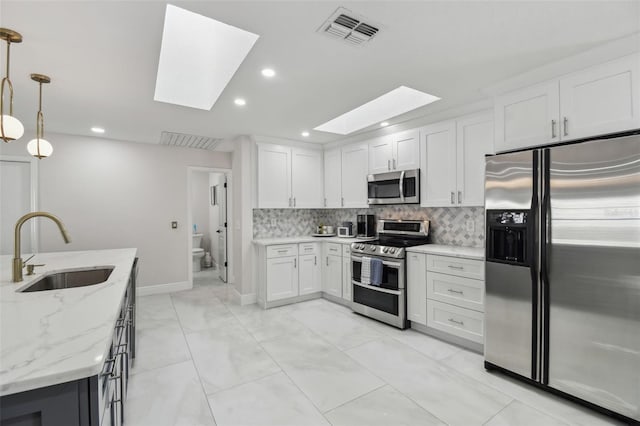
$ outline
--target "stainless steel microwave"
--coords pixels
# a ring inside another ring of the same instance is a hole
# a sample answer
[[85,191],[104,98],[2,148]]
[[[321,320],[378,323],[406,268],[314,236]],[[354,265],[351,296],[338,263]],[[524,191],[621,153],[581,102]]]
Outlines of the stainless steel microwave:
[[420,201],[420,169],[411,169],[413,170],[395,171],[368,175],[368,204],[372,205],[387,204],[418,204]]

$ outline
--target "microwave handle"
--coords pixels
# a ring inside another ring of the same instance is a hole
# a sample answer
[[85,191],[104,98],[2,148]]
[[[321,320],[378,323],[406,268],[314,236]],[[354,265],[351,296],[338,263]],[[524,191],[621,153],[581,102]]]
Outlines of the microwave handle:
[[404,182],[405,171],[403,170],[401,173],[399,181],[399,187],[400,197],[403,202],[405,197],[404,194],[404,190],[403,186]]

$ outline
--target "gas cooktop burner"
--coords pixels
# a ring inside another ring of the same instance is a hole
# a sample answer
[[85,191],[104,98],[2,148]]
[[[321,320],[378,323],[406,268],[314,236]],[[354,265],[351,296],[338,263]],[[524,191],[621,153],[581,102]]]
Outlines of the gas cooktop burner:
[[355,243],[351,245],[352,252],[368,256],[375,256],[397,258],[405,258],[405,248],[429,243],[429,221],[391,220],[380,220],[377,227],[379,236],[378,240]]

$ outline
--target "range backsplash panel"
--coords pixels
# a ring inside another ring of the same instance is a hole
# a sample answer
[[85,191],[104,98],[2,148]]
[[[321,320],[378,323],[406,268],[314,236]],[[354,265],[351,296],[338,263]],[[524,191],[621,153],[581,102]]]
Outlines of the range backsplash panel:
[[[355,227],[356,215],[361,214],[375,214],[376,219],[407,219],[430,220],[430,233],[432,243],[474,247],[484,247],[485,242],[484,221],[484,207],[456,207],[428,208],[411,205],[390,205],[359,209],[253,209],[253,238],[273,238],[306,235],[313,233],[319,224],[338,226],[345,221],[352,221]],[[473,230],[467,228],[468,223],[472,223]]]

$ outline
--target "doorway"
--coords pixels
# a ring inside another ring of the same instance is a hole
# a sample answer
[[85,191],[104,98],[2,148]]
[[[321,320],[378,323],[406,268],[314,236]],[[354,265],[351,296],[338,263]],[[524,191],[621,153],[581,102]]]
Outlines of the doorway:
[[[0,192],[1,196],[0,209],[0,254],[4,255],[13,254],[13,233],[15,224],[20,217],[29,212],[37,211],[38,191],[37,166],[37,159],[32,157],[10,156],[1,155],[0,160]],[[22,253],[38,253],[38,221],[32,220],[22,228]]]
[[189,193],[188,202],[188,243],[190,260],[189,265],[189,281],[192,286],[224,285],[233,281],[231,265],[232,242],[229,238],[228,231],[231,227],[231,215],[229,211],[231,204],[231,171],[227,169],[219,169],[200,167],[188,167],[188,178]]

